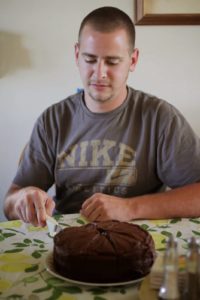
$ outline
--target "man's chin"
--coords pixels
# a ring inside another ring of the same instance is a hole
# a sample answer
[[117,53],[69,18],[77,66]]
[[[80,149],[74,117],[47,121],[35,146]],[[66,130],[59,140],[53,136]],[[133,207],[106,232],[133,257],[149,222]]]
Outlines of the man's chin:
[[90,98],[93,98],[91,99],[97,102],[101,102],[102,103],[110,101],[111,97],[112,99],[111,95],[103,95],[91,93],[89,93]]

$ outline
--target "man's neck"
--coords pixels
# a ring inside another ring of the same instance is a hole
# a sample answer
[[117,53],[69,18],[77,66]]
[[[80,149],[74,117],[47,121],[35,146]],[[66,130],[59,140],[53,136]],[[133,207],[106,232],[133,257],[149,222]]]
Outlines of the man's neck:
[[123,104],[127,97],[128,91],[128,89],[126,89],[123,93],[115,98],[109,99],[105,101],[98,101],[93,99],[87,94],[85,94],[84,101],[86,106],[91,112],[98,113],[103,113],[112,111],[119,107]]

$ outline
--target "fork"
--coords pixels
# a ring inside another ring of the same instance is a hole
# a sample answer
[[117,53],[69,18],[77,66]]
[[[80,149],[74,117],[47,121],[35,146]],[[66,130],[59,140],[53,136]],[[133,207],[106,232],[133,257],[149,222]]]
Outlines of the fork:
[[53,237],[60,231],[63,229],[61,225],[59,225],[59,223],[52,217],[48,215],[46,215],[46,221],[48,228],[50,236]]

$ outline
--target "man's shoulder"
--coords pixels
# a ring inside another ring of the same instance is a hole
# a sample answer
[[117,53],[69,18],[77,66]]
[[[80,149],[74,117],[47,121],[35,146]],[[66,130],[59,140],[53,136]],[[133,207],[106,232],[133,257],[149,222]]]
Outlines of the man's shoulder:
[[80,105],[80,101],[81,103],[82,96],[81,92],[78,92],[78,93],[68,96],[65,98],[59,101],[52,104],[45,109],[42,113],[43,116],[48,116],[54,114],[52,115],[57,115],[57,114],[61,116],[62,114],[66,114],[68,112],[74,113],[78,108]]
[[61,124],[63,120],[68,120],[68,121],[72,119],[72,116],[75,116],[76,112],[79,111],[81,101],[82,97],[81,92],[74,94],[67,97],[62,100],[61,100],[50,105],[44,110],[43,110],[39,116],[36,121],[36,124],[48,124],[48,126],[55,126],[55,124]]
[[46,109],[48,110],[56,110],[72,108],[76,108],[79,104],[82,97],[80,92],[75,94],[70,95],[63,99],[53,104]]
[[139,100],[141,103],[141,101],[153,103],[167,103],[165,104],[170,105],[166,100],[162,99],[162,98],[150,93],[140,90],[135,89],[131,87],[129,87],[129,89],[131,97],[135,99],[135,100]]
[[144,116],[149,116],[156,119],[158,118],[164,120],[168,121],[174,118],[184,118],[181,112],[172,104],[166,100],[160,97],[154,95],[150,93],[147,93],[143,91],[134,89],[133,88],[129,88],[130,99],[129,103],[133,106],[135,110]]
[[150,93],[135,89],[131,87],[129,87],[129,90],[130,98],[134,104],[135,105],[139,106],[143,109],[147,109],[149,110],[157,108],[160,109],[166,109],[171,110],[173,107],[169,102],[162,98]]

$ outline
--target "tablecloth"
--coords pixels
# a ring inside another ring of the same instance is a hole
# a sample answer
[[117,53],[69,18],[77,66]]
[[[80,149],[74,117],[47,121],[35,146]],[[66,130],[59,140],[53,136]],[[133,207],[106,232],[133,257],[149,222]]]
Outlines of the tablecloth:
[[[73,284],[54,276],[47,271],[45,262],[47,255],[53,248],[53,239],[49,235],[47,227],[41,228],[26,224],[19,220],[3,222],[0,223],[0,299],[19,300],[41,300],[45,299],[52,300],[56,299],[61,300],[116,300],[120,299],[127,300],[141,299],[144,300],[145,296],[141,296],[143,292],[142,287],[139,291],[138,286],[130,285],[125,285],[110,287],[86,286]],[[147,230],[153,237],[158,255],[164,252],[166,240],[171,233],[178,239],[178,250],[180,254],[184,254],[187,249],[187,241],[192,235],[198,238],[200,237],[200,218],[182,219],[179,218],[167,220],[146,220],[134,221],[133,223],[138,224]],[[79,226],[86,223],[86,220],[78,214],[60,215],[56,217],[59,223],[63,226]],[[153,299],[149,296],[148,300]],[[155,291],[151,291],[155,295]]]

